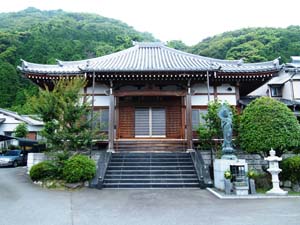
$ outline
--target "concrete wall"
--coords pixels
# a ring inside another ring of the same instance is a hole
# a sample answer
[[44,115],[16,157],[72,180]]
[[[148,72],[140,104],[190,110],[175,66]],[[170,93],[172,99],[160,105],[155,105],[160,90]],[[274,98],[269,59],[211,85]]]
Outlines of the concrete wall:
[[29,175],[29,172],[32,166],[35,165],[40,162],[47,160],[47,156],[43,153],[30,153],[28,154],[27,163],[27,172]]

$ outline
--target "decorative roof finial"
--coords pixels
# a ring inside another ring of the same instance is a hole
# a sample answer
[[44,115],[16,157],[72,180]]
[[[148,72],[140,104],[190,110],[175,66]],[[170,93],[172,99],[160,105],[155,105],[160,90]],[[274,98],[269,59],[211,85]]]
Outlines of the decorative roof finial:
[[55,59],[57,63],[60,67],[63,67],[63,65],[62,61],[61,61],[57,59]]
[[240,66],[244,63],[244,59],[246,58],[242,57],[244,58],[239,59],[237,63],[238,66]]
[[278,67],[280,62],[278,61],[282,58],[280,56],[274,60],[273,61],[273,65],[276,67]]

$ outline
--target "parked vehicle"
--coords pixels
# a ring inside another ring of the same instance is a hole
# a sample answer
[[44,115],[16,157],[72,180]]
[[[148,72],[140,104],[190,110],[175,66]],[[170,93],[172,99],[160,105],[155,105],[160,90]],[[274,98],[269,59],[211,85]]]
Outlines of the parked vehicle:
[[24,151],[16,149],[17,150],[11,150],[7,152],[3,155],[0,155],[0,166],[11,166],[16,167],[20,165],[26,165],[27,161],[27,155]]

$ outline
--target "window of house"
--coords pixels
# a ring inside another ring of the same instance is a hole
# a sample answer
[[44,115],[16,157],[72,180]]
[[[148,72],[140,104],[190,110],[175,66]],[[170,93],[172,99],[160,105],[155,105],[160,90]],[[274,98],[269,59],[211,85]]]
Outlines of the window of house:
[[207,114],[207,110],[205,109],[193,109],[192,112],[192,124],[193,130],[197,130],[200,124],[205,124],[205,121],[203,116]]
[[282,86],[271,86],[270,90],[271,88],[271,96],[274,97],[282,97]]
[[99,121],[100,123],[100,131],[108,131],[109,115],[109,109],[107,108],[102,108],[104,109],[100,109]]
[[95,119],[93,124],[94,128],[99,129],[101,131],[108,131],[109,115],[109,109],[107,108],[102,108],[94,111],[94,115]]

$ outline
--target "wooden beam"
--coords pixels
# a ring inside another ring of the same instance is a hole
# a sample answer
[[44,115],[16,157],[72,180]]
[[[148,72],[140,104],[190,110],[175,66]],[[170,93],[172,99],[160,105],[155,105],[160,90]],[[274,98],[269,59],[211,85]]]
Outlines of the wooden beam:
[[187,91],[169,91],[151,90],[143,90],[139,91],[134,90],[136,91],[116,91],[115,90],[114,95],[118,97],[131,96],[185,96],[186,92]]
[[187,141],[187,149],[193,149],[193,143],[192,138],[193,140],[192,125],[192,112],[191,95],[191,91],[190,82],[188,82],[188,91],[186,97],[186,123]]
[[112,81],[110,86],[109,101],[109,138],[109,143],[108,150],[110,151],[114,151],[114,135],[115,117],[115,98],[113,94],[113,86]]

